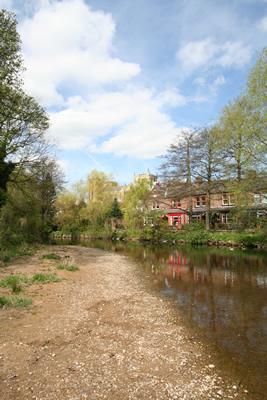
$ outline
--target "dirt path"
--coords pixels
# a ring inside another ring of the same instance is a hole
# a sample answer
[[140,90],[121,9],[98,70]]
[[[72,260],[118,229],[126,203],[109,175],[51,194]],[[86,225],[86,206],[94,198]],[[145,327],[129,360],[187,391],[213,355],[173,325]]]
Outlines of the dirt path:
[[[249,399],[249,395],[232,378],[220,376],[215,361],[206,353],[207,349],[192,337],[169,305],[148,288],[141,271],[124,256],[92,249],[78,247],[58,246],[52,250],[63,257],[66,255],[81,268],[76,272],[56,271],[66,278],[63,282],[29,286],[25,294],[33,298],[33,305],[24,310],[12,309],[0,309],[0,400],[36,399],[40,400],[151,399],[198,399]],[[30,274],[37,271],[55,271],[54,261],[40,261],[40,255],[51,250],[47,247],[31,258],[21,259],[15,264],[1,270],[1,277],[12,272]]]

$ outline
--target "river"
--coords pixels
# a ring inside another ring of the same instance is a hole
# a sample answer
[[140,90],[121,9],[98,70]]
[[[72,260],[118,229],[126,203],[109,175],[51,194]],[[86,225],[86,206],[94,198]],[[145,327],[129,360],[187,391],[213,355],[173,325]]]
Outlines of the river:
[[250,251],[212,248],[172,247],[165,245],[150,246],[133,243],[94,241],[81,244],[122,253],[137,262],[143,269],[145,274],[151,278],[151,285],[172,303],[183,314],[185,323],[192,331],[194,336],[206,343],[212,352],[216,354],[220,366],[238,376],[240,384],[244,382],[255,399],[267,399],[267,252]]

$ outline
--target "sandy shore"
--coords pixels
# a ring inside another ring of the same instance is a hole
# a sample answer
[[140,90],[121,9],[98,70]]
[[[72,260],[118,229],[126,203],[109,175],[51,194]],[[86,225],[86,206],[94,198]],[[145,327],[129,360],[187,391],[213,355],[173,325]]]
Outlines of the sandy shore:
[[[98,250],[79,247],[60,246],[51,248],[42,248],[34,257],[21,258],[12,265],[0,270],[0,277],[13,273],[54,272],[65,278],[62,282],[28,286],[24,293],[33,299],[33,305],[26,309],[0,309],[0,399],[5,400],[36,399],[40,400],[153,399],[198,399],[252,399],[242,386],[238,386],[235,378],[222,374],[204,344],[195,339],[169,303],[158,296],[153,290],[149,290],[145,275],[136,265],[123,256]],[[56,271],[54,261],[40,260],[40,256],[50,251],[55,252],[66,259],[79,265],[80,270],[76,272]]]

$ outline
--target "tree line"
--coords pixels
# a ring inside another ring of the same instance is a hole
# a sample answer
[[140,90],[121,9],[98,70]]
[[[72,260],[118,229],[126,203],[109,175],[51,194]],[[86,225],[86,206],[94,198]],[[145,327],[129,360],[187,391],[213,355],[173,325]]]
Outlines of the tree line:
[[62,187],[63,179],[56,162],[51,155],[51,147],[46,138],[46,133],[49,123],[47,114],[34,98],[25,93],[23,86],[22,73],[24,69],[21,53],[21,43],[17,28],[17,22],[14,14],[0,9],[0,251],[11,245],[19,244],[24,241],[45,240],[53,227],[55,211],[55,201],[57,193]]
[[216,123],[211,126],[196,129],[184,130],[174,143],[170,145],[167,151],[163,156],[160,171],[160,175],[166,186],[176,191],[178,197],[189,197],[189,219],[192,215],[192,196],[196,179],[200,179],[204,184],[206,199],[206,226],[209,230],[211,213],[210,206],[210,198],[212,191],[216,190],[219,182],[224,182],[225,190],[234,193],[236,205],[235,209],[237,222],[242,225],[246,219],[246,212],[249,205],[249,193],[257,192],[261,185],[267,194],[267,176],[266,172],[267,160],[267,48],[264,48],[249,75],[245,92],[223,109]]
[[[23,62],[21,55],[21,43],[14,14],[1,9],[0,14],[0,252],[5,247],[19,244],[24,241],[46,241],[51,232],[57,230],[73,233],[81,231],[118,228],[143,229],[144,218],[148,215],[151,203],[151,187],[148,181],[140,180],[129,186],[123,198],[123,202],[119,204],[120,188],[111,176],[99,171],[92,171],[87,180],[76,184],[72,190],[64,190],[64,178],[53,156],[53,151],[46,134],[49,124],[48,116],[45,111],[34,98],[25,93],[22,80]],[[192,129],[183,132],[176,142],[172,143],[164,156],[160,171],[161,178],[168,187],[177,189],[177,196],[184,194],[191,198],[196,177],[205,182],[207,202],[206,224],[209,229],[210,213],[210,195],[219,180],[224,180],[238,199],[240,218],[245,207],[246,198],[243,194],[254,190],[259,179],[262,183],[266,178],[266,152],[267,140],[266,136],[267,98],[267,49],[264,48],[249,76],[246,90],[241,96],[224,108],[216,124],[200,129]],[[189,216],[192,210],[192,199],[189,209]]]

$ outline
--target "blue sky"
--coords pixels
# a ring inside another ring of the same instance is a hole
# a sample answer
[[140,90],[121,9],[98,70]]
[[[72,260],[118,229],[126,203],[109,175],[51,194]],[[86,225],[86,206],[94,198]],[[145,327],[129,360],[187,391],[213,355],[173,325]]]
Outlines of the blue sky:
[[0,7],[11,9],[17,13],[26,69],[24,77],[26,90],[35,97],[46,109],[50,116],[51,126],[48,134],[56,145],[57,156],[70,184],[85,177],[94,168],[111,172],[120,183],[126,183],[132,180],[133,174],[147,170],[156,171],[160,156],[184,128],[199,126],[215,122],[221,109],[244,90],[248,73],[261,50],[267,44],[267,0],[261,0],[108,0],[0,0]]

